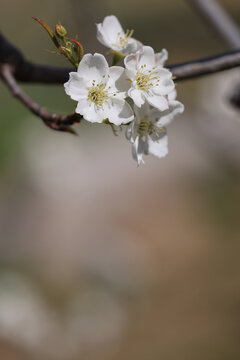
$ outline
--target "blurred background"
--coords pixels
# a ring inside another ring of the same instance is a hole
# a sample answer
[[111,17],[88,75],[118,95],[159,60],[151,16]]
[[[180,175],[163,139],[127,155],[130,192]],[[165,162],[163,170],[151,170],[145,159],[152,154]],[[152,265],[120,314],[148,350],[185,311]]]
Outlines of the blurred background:
[[[228,103],[228,98],[240,80],[240,72],[236,70],[177,84],[178,97],[185,105],[186,111],[169,126],[169,155],[161,160],[151,157],[146,158],[146,165],[138,168],[131,157],[130,144],[126,141],[123,133],[116,138],[107,126],[83,122],[76,127],[78,137],[51,131],[11,96],[6,87],[0,82],[0,358],[6,360],[73,360],[77,359],[100,360],[188,360],[236,360],[240,358],[240,156],[240,114]],[[49,0],[34,1],[0,0],[1,31],[12,42],[19,47],[28,59],[38,63],[66,66],[66,59],[48,52],[54,49],[46,33],[31,17],[36,16],[53,26],[60,20],[73,37],[77,32],[86,52],[107,52],[97,41],[95,23],[101,22],[106,15],[115,14],[126,29],[135,29],[134,36],[159,52],[164,46],[169,52],[169,64],[211,55],[227,50],[225,45],[184,0],[120,0]],[[66,96],[62,86],[24,85],[24,89],[35,101],[59,113],[71,113],[76,104]],[[220,1],[239,25],[240,21],[240,0]]]

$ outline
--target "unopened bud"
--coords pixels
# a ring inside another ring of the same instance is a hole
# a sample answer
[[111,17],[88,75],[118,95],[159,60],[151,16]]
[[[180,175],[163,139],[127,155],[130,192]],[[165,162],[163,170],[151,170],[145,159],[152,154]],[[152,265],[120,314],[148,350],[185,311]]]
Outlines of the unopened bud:
[[67,30],[60,24],[56,24],[55,27],[56,34],[61,37],[62,37],[66,36],[67,32]]
[[64,54],[68,56],[72,56],[72,50],[71,49],[66,47],[60,46],[60,53]]

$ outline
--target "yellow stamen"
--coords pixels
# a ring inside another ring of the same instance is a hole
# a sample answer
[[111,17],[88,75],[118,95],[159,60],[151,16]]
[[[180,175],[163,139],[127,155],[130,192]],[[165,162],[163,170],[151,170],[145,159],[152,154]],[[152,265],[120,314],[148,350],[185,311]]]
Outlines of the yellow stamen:
[[[149,139],[152,135],[155,135],[159,140],[160,138],[160,134],[164,132],[164,130],[163,128],[156,125],[156,124],[149,120],[149,118],[147,115],[141,119],[137,129],[137,133],[142,137],[145,137]],[[151,139],[153,140],[151,141],[159,141],[157,140]]]
[[118,33],[119,39],[117,46],[120,50],[121,49],[127,44],[128,44],[129,39],[132,37],[134,30],[127,30],[126,33],[120,34],[122,33]]
[[108,93],[105,89],[105,86],[107,86],[103,83],[99,83],[101,84],[94,85],[94,81],[93,83],[93,85],[88,91],[88,99],[95,104],[99,106],[103,106],[102,105],[108,98]]
[[145,64],[141,66],[141,70],[137,72],[136,77],[136,83],[139,90],[141,90],[145,91],[152,87],[153,86],[158,86],[158,81],[159,83],[160,78],[161,77],[157,76],[156,77],[157,71],[154,71],[155,67],[151,70],[145,70],[146,64]]

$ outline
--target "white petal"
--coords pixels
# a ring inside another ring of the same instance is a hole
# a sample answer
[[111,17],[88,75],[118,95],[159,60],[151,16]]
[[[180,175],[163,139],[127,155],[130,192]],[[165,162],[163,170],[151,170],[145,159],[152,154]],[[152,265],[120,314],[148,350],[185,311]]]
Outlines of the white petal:
[[129,97],[132,98],[132,99],[136,105],[136,106],[141,107],[144,103],[145,101],[141,91],[137,89],[133,88],[131,88],[128,92]]
[[125,135],[128,141],[129,140],[132,144],[134,143],[137,136],[139,136],[138,131],[138,127],[139,123],[137,119],[136,118],[128,125],[126,130]]
[[148,103],[154,107],[155,107],[159,110],[163,111],[168,109],[169,107],[167,99],[163,96],[154,94],[149,92],[145,92],[144,94],[146,99]]
[[156,65],[155,62],[155,56],[153,48],[152,48],[149,46],[143,46],[142,51],[140,54],[138,64],[139,67],[146,65],[146,68],[152,68]]
[[154,92],[155,93],[159,95],[167,95],[173,91],[175,86],[173,80],[166,78],[161,79],[160,77],[160,80],[156,86],[155,86],[153,90]]
[[132,153],[133,159],[137,162],[138,166],[142,163],[144,164],[143,158],[143,154],[146,150],[147,143],[142,140],[139,136],[137,136],[132,146]]
[[64,86],[66,94],[70,96],[71,98],[72,99],[77,101],[86,96],[87,90],[86,85],[87,85],[86,81],[82,78],[80,78],[77,72],[72,72],[68,75],[70,76],[69,81],[64,84]]
[[122,27],[116,16],[112,15],[111,15],[104,18],[102,25],[104,33],[108,35],[107,36],[109,39],[111,43],[116,43],[118,38],[119,38],[119,33],[124,36],[124,32]]
[[155,59],[157,67],[158,66],[163,66],[165,62],[168,58],[168,53],[166,49],[162,49],[162,51],[158,53],[155,54]]
[[158,68],[158,70],[156,71],[158,71],[157,75],[162,79],[170,79],[172,78],[172,74],[168,69],[162,68]]
[[106,80],[109,72],[109,67],[107,62],[105,58],[102,54],[95,53],[94,55],[90,54],[88,54],[84,55],[80,63],[78,69],[78,75],[89,80],[90,81],[95,80],[97,84],[98,83],[102,81]]
[[126,69],[131,71],[134,75],[136,73],[138,64],[139,55],[138,53],[136,54],[131,54],[125,57],[124,62]]
[[138,130],[139,122],[137,118],[135,117],[134,119],[129,125],[126,130],[125,137],[126,135],[127,140],[129,140],[132,144],[134,143],[137,136],[139,136],[138,134]]
[[93,122],[101,123],[104,119],[101,108],[97,107],[94,103],[91,102],[86,99],[83,99],[79,101],[76,109],[75,112],[82,115],[86,121]]
[[129,38],[128,41],[128,43],[119,51],[126,56],[126,55],[135,53],[140,50],[141,50],[143,46],[140,42],[133,38]]
[[168,94],[168,100],[175,100],[177,96],[177,92],[175,88],[171,93]]
[[103,104],[102,109],[102,113],[104,117],[104,118],[108,118],[110,122],[116,125],[119,125],[128,123],[133,120],[134,116],[131,106],[125,101],[121,99],[113,98],[107,102]]
[[125,133],[125,135],[126,139],[132,142],[133,132],[133,122],[128,126],[127,127]]
[[138,120],[140,120],[144,118],[145,116],[149,116],[150,112],[150,106],[145,100],[145,103],[140,107],[136,107],[138,106],[134,105],[134,112]]
[[153,138],[148,139],[148,146],[145,152],[145,154],[150,154],[158,157],[159,158],[165,157],[168,153],[168,140],[167,133],[165,132],[163,132],[158,139],[151,139]]
[[132,38],[129,38],[128,42],[131,46],[131,44],[135,46],[137,45],[138,49],[138,51],[143,49],[143,45],[140,41],[136,39],[131,37]]
[[169,125],[176,115],[183,113],[184,109],[184,105],[180,102],[175,100],[173,101],[169,101],[169,109],[165,111],[160,113],[158,111],[158,117],[156,113],[155,115],[153,110],[152,115],[152,116],[156,118],[159,118],[158,124],[162,127],[162,126],[166,126]]
[[104,32],[102,24],[96,24],[97,28],[97,37],[98,41],[107,47],[111,48],[111,44],[110,40],[105,32]]
[[110,76],[107,82],[107,87],[111,86],[110,92],[111,91],[127,92],[128,91],[130,87],[130,83],[127,79],[127,76],[124,68],[119,66],[113,66],[109,68],[109,76]]

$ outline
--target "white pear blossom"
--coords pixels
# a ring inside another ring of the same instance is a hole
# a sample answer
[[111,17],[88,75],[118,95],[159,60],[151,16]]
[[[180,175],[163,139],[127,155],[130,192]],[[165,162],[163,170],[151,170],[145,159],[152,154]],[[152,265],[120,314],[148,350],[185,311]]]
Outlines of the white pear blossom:
[[78,101],[76,109],[76,113],[81,114],[87,121],[100,123],[107,118],[112,123],[116,125],[125,124],[133,120],[134,117],[132,109],[128,103],[124,100],[129,88],[129,82],[127,81],[124,68],[117,66],[109,67],[105,58],[102,54],[95,53],[94,55],[88,54],[84,55],[78,67],[77,72],[71,72],[69,81],[64,84],[66,93],[74,100]]
[[135,54],[128,55],[124,60],[126,69],[126,73],[131,84],[131,88],[128,90],[128,94],[132,99],[137,107],[141,107],[146,101],[151,105],[161,111],[165,111],[169,108],[168,95],[173,91],[175,86],[173,81],[171,72],[163,67],[163,64],[167,57],[167,53],[165,49],[161,53],[155,54],[153,49],[148,46],[144,46],[141,51],[139,51]]
[[155,54],[155,65],[162,67],[163,67],[165,63],[168,58],[168,53],[166,49],[162,49],[161,52]]
[[151,108],[147,102],[144,103],[141,108],[134,106],[135,116],[134,122],[133,120],[126,130],[126,138],[132,143],[132,155],[137,164],[139,165],[144,162],[143,155],[151,154],[159,158],[164,157],[168,154],[168,140],[166,127],[173,119],[176,115],[181,113],[185,110],[183,104],[175,100],[176,96],[176,91],[174,90],[168,95],[169,107],[166,111],[160,111],[155,108]]
[[105,46],[124,55],[128,55],[129,54],[134,53],[139,50],[143,46],[140,42],[133,38],[132,39],[133,30],[127,30],[125,33],[122,27],[116,16],[112,15],[105,17],[102,23],[97,24],[97,39]]

